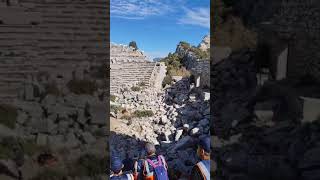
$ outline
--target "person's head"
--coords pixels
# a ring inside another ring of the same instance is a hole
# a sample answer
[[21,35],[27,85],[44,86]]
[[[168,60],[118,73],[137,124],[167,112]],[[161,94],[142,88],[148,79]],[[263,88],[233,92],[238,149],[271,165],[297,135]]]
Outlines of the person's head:
[[156,149],[154,144],[150,143],[146,143],[145,148],[145,150],[148,156],[152,155],[156,153]]
[[124,166],[119,156],[112,156],[111,159],[111,164],[110,168],[111,166],[111,171],[116,174],[118,174],[122,172],[122,169]]
[[207,160],[210,159],[210,136],[207,136],[200,138],[197,151],[198,156],[203,160]]

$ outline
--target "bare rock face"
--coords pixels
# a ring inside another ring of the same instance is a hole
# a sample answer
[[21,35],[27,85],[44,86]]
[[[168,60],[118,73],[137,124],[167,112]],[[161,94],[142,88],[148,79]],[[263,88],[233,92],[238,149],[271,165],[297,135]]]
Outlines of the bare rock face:
[[199,49],[203,51],[208,51],[206,50],[210,49],[210,35],[206,35],[198,46]]

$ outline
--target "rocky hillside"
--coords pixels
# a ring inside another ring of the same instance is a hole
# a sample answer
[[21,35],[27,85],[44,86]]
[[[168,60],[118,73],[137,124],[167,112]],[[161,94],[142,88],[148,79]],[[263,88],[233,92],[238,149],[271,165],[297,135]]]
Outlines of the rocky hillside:
[[166,84],[170,84],[172,81],[172,77],[177,76],[190,77],[192,68],[203,68],[203,63],[201,64],[197,62],[202,61],[208,61],[205,66],[207,69],[203,71],[209,71],[209,67],[210,51],[210,36],[206,35],[197,47],[193,46],[186,42],[182,41],[178,44],[175,52],[173,53],[169,53],[169,55],[160,61],[165,63],[167,67],[167,75],[163,84],[165,86]]
[[184,66],[188,69],[189,69],[195,66],[195,62],[199,61],[200,60],[209,60],[210,56],[210,35],[206,35],[197,47],[193,46],[192,46],[188,43],[183,41],[178,44],[175,52],[178,56],[182,58],[182,62]]

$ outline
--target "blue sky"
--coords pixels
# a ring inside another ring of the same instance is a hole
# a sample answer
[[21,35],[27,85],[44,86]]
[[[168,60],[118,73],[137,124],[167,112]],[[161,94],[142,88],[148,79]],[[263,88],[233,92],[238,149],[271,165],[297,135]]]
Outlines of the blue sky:
[[111,42],[119,44],[127,44],[132,40],[136,41],[139,48],[144,51],[150,58],[161,57],[165,57],[170,52],[174,52],[177,44],[181,41],[186,41],[194,45],[198,45],[204,36],[210,33],[210,0],[111,0],[110,13],[111,14],[110,29]]

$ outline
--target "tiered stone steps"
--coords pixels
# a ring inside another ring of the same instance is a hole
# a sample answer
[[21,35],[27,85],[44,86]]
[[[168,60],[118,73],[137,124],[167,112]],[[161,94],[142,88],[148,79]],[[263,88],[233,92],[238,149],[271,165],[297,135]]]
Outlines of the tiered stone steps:
[[0,15],[1,19],[0,28],[0,100],[14,98],[19,94],[18,88],[23,88],[22,84],[28,75],[34,75],[39,72],[59,71],[68,64],[79,64],[82,62],[96,63],[101,65],[106,64],[106,59],[110,54],[105,49],[110,47],[107,39],[109,36],[106,32],[109,16],[107,9],[108,4],[103,0],[96,0],[92,1],[86,0],[76,0],[71,2],[63,0],[42,1],[30,0],[10,1],[10,6],[4,1],[0,1]]
[[130,84],[134,82],[142,82],[147,86],[151,85],[150,84],[150,79],[155,68],[156,63],[152,62],[136,62],[132,63],[111,64],[111,69],[110,74],[111,78],[111,82],[110,86],[111,90],[111,94],[115,92],[123,85]]

